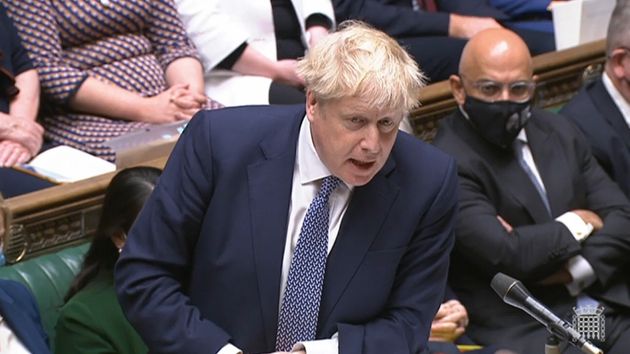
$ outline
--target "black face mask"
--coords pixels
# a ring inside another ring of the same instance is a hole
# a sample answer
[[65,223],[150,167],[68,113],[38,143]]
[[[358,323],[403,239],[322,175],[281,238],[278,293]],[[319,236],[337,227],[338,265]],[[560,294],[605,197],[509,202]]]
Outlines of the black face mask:
[[531,101],[520,102],[506,101],[488,102],[469,96],[468,95],[462,108],[464,114],[471,122],[481,136],[487,141],[504,149],[509,148],[516,137],[529,120],[531,116]]

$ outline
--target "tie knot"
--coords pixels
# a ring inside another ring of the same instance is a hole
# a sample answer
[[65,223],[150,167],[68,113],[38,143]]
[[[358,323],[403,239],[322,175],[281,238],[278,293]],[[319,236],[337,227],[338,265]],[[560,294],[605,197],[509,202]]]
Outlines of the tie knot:
[[339,185],[341,181],[340,179],[336,177],[331,175],[331,176],[326,177],[323,179],[319,194],[324,198],[328,198],[334,189],[336,189]]

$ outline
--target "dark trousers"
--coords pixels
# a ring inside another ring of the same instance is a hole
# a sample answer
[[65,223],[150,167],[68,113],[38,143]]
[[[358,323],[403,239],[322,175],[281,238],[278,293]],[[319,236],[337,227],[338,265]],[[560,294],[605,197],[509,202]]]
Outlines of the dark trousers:
[[54,184],[26,173],[10,168],[0,168],[0,192],[5,199],[53,186]]

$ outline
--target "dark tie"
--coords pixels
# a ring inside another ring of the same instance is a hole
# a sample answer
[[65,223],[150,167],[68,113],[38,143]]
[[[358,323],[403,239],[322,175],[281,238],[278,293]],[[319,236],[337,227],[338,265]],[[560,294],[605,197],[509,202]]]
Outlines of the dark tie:
[[525,160],[523,156],[523,148],[527,143],[517,139],[513,142],[513,147],[516,153],[518,161],[522,168],[529,178],[535,187],[538,192],[549,215],[552,215],[547,196],[545,191],[543,187]]
[[417,0],[419,8],[424,11],[429,12],[436,12],[437,10],[437,5],[435,0]]
[[276,343],[276,351],[290,351],[295,343],[315,339],[321,298],[321,293],[326,265],[328,241],[329,215],[329,197],[333,190],[339,185],[340,181],[336,176],[325,177],[319,191],[311,203],[306,213],[290,266],[287,284],[279,315]]

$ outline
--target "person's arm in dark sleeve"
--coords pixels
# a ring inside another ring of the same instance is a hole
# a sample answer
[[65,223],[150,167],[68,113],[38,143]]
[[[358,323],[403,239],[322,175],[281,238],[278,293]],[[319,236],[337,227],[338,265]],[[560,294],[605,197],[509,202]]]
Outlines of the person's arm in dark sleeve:
[[190,122],[177,143],[155,189],[131,230],[126,245],[116,266],[115,279],[119,301],[127,317],[149,348],[160,348],[160,353],[176,353],[199,354],[216,353],[230,341],[230,335],[214,323],[203,318],[198,308],[190,304],[190,299],[184,292],[191,261],[203,218],[213,191],[213,177],[211,136],[211,111],[201,111]]
[[455,163],[451,159],[447,166],[437,173],[441,173],[443,182],[430,205],[418,224],[414,234],[400,263],[388,301],[388,305],[380,316],[366,323],[338,323],[339,341],[339,352],[344,354],[409,353],[423,352],[427,347],[427,340],[433,318],[442,301],[446,284],[450,252],[454,241],[453,229],[457,212],[457,188]]
[[467,166],[459,163],[460,192],[460,215],[456,232],[457,237],[456,252],[489,274],[504,272],[522,280],[538,282],[562,268],[566,261],[580,252],[580,244],[565,225],[553,220],[545,223],[519,226],[514,224],[507,215],[501,215],[513,228],[509,232],[498,219],[498,212],[484,192],[484,187],[475,173],[478,169],[473,166]]

